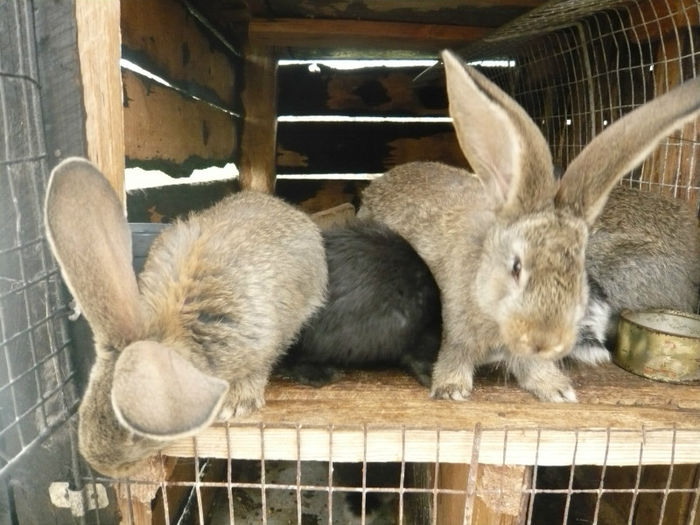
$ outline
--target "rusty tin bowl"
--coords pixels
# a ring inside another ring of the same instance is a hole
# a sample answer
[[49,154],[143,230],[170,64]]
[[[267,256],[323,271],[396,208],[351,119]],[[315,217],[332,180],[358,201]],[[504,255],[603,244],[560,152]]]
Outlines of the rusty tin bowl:
[[670,310],[651,310],[638,312],[622,311],[618,329],[618,341],[614,359],[617,364],[631,372],[654,380],[677,383],[693,383],[700,382],[700,316],[688,313]]

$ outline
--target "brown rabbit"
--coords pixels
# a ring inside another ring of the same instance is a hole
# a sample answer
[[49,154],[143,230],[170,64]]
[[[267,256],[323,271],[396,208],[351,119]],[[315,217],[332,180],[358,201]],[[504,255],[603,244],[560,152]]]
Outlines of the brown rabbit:
[[45,213],[48,237],[68,286],[76,298],[93,331],[97,356],[79,412],[79,449],[92,466],[106,475],[121,476],[130,473],[142,460],[162,448],[168,440],[193,434],[215,420],[248,413],[264,405],[264,388],[273,365],[309,317],[322,305],[328,275],[320,232],[308,216],[272,196],[248,191],[229,196],[211,208],[174,223],[155,240],[138,283],[131,264],[131,237],[119,200],[102,174],[88,161],[70,158],[54,168],[48,188]]
[[429,265],[442,292],[443,332],[441,348],[433,372],[432,397],[464,400],[471,393],[475,368],[486,363],[502,361],[523,388],[545,401],[576,401],[576,394],[569,379],[560,369],[557,360],[569,354],[577,339],[578,325],[587,310],[588,286],[584,264],[589,229],[603,209],[610,191],[621,176],[641,162],[659,140],[700,111],[700,79],[692,80],[625,116],[596,137],[570,165],[559,182],[554,176],[550,151],[544,137],[526,112],[498,87],[447,50],[443,54],[451,112],[460,145],[476,174],[438,163],[415,163],[399,166],[370,184],[363,194],[363,206],[358,215],[383,221],[407,239]]

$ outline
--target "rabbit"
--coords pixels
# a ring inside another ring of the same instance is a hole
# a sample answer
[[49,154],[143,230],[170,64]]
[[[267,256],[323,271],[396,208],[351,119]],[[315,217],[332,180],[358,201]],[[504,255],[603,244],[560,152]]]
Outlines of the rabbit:
[[440,292],[427,265],[404,239],[384,225],[373,221],[353,220],[347,224],[322,231],[329,277],[327,302],[305,326],[279,367],[277,373],[314,386],[321,386],[338,378],[338,367],[365,367],[377,365],[398,365],[412,373],[423,386],[430,387],[430,375],[440,344]]
[[460,145],[475,173],[431,161],[399,165],[369,184],[364,191],[358,217],[369,217],[387,224],[410,242],[431,269],[441,291],[443,317],[441,346],[432,374],[431,397],[442,399],[464,400],[472,393],[474,368],[487,363],[502,363],[521,387],[545,402],[576,402],[574,386],[560,367],[561,358],[569,354],[577,341],[579,324],[585,316],[589,292],[584,262],[590,226],[596,222],[615,183],[646,156],[660,139],[700,111],[700,79],[694,79],[632,112],[602,131],[570,164],[560,181],[554,178],[550,150],[539,129],[523,109],[501,89],[450,51],[443,51],[449,106]]
[[215,420],[244,415],[263,406],[265,385],[272,367],[306,321],[325,301],[327,270],[320,231],[306,214],[269,195],[246,191],[227,197],[209,209],[175,222],[155,240],[138,282],[132,269],[130,232],[119,200],[104,176],[88,161],[70,157],[52,170],[45,205],[47,236],[68,287],[77,300],[93,332],[97,356],[79,410],[79,449],[98,472],[115,477],[128,475],[172,439],[192,435]]
[[700,230],[697,219],[686,203],[667,195],[642,191],[626,186],[616,186],[610,194],[607,204],[590,229],[585,265],[589,282],[589,301],[587,313],[581,325],[578,342],[571,355],[574,359],[594,364],[611,360],[605,343],[614,337],[620,312],[625,309],[638,310],[653,308],[667,308],[692,312],[698,308],[700,280]]

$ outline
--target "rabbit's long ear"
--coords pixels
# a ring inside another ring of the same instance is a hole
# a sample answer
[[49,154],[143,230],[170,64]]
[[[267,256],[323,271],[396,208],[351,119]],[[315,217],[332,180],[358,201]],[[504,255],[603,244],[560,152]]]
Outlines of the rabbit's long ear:
[[228,389],[228,382],[202,373],[186,359],[171,348],[153,341],[139,341],[129,346],[122,351],[116,364],[112,386],[112,406],[119,422],[134,433],[147,438],[163,440],[189,436],[211,424],[219,412]]
[[445,70],[450,112],[461,148],[476,174],[488,188],[496,194],[506,206],[514,206],[526,211],[537,208],[542,202],[551,202],[557,187],[554,177],[550,150],[541,132],[520,105],[489,80],[473,68],[468,66],[453,52],[447,50],[442,53]]
[[604,207],[609,193],[619,179],[626,173],[633,169],[647,157],[659,141],[700,112],[700,77],[687,82],[665,94],[645,104],[618,120],[595,137],[589,144],[570,164],[561,180],[560,188],[556,198],[557,204],[571,207],[585,219],[589,224],[593,223]]
[[120,202],[108,182],[98,169],[84,159],[70,158],[62,162],[52,171],[45,204],[45,219],[48,237],[54,254],[60,265],[65,281],[80,305],[92,329],[97,343],[120,349],[140,336],[143,328],[138,287],[132,266],[131,235]]

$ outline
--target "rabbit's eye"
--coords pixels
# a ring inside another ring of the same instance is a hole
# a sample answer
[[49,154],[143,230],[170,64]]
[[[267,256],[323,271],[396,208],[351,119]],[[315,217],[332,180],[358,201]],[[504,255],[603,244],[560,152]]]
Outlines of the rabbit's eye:
[[518,281],[520,277],[521,268],[521,264],[520,257],[516,256],[513,263],[511,271],[511,274],[516,281]]

